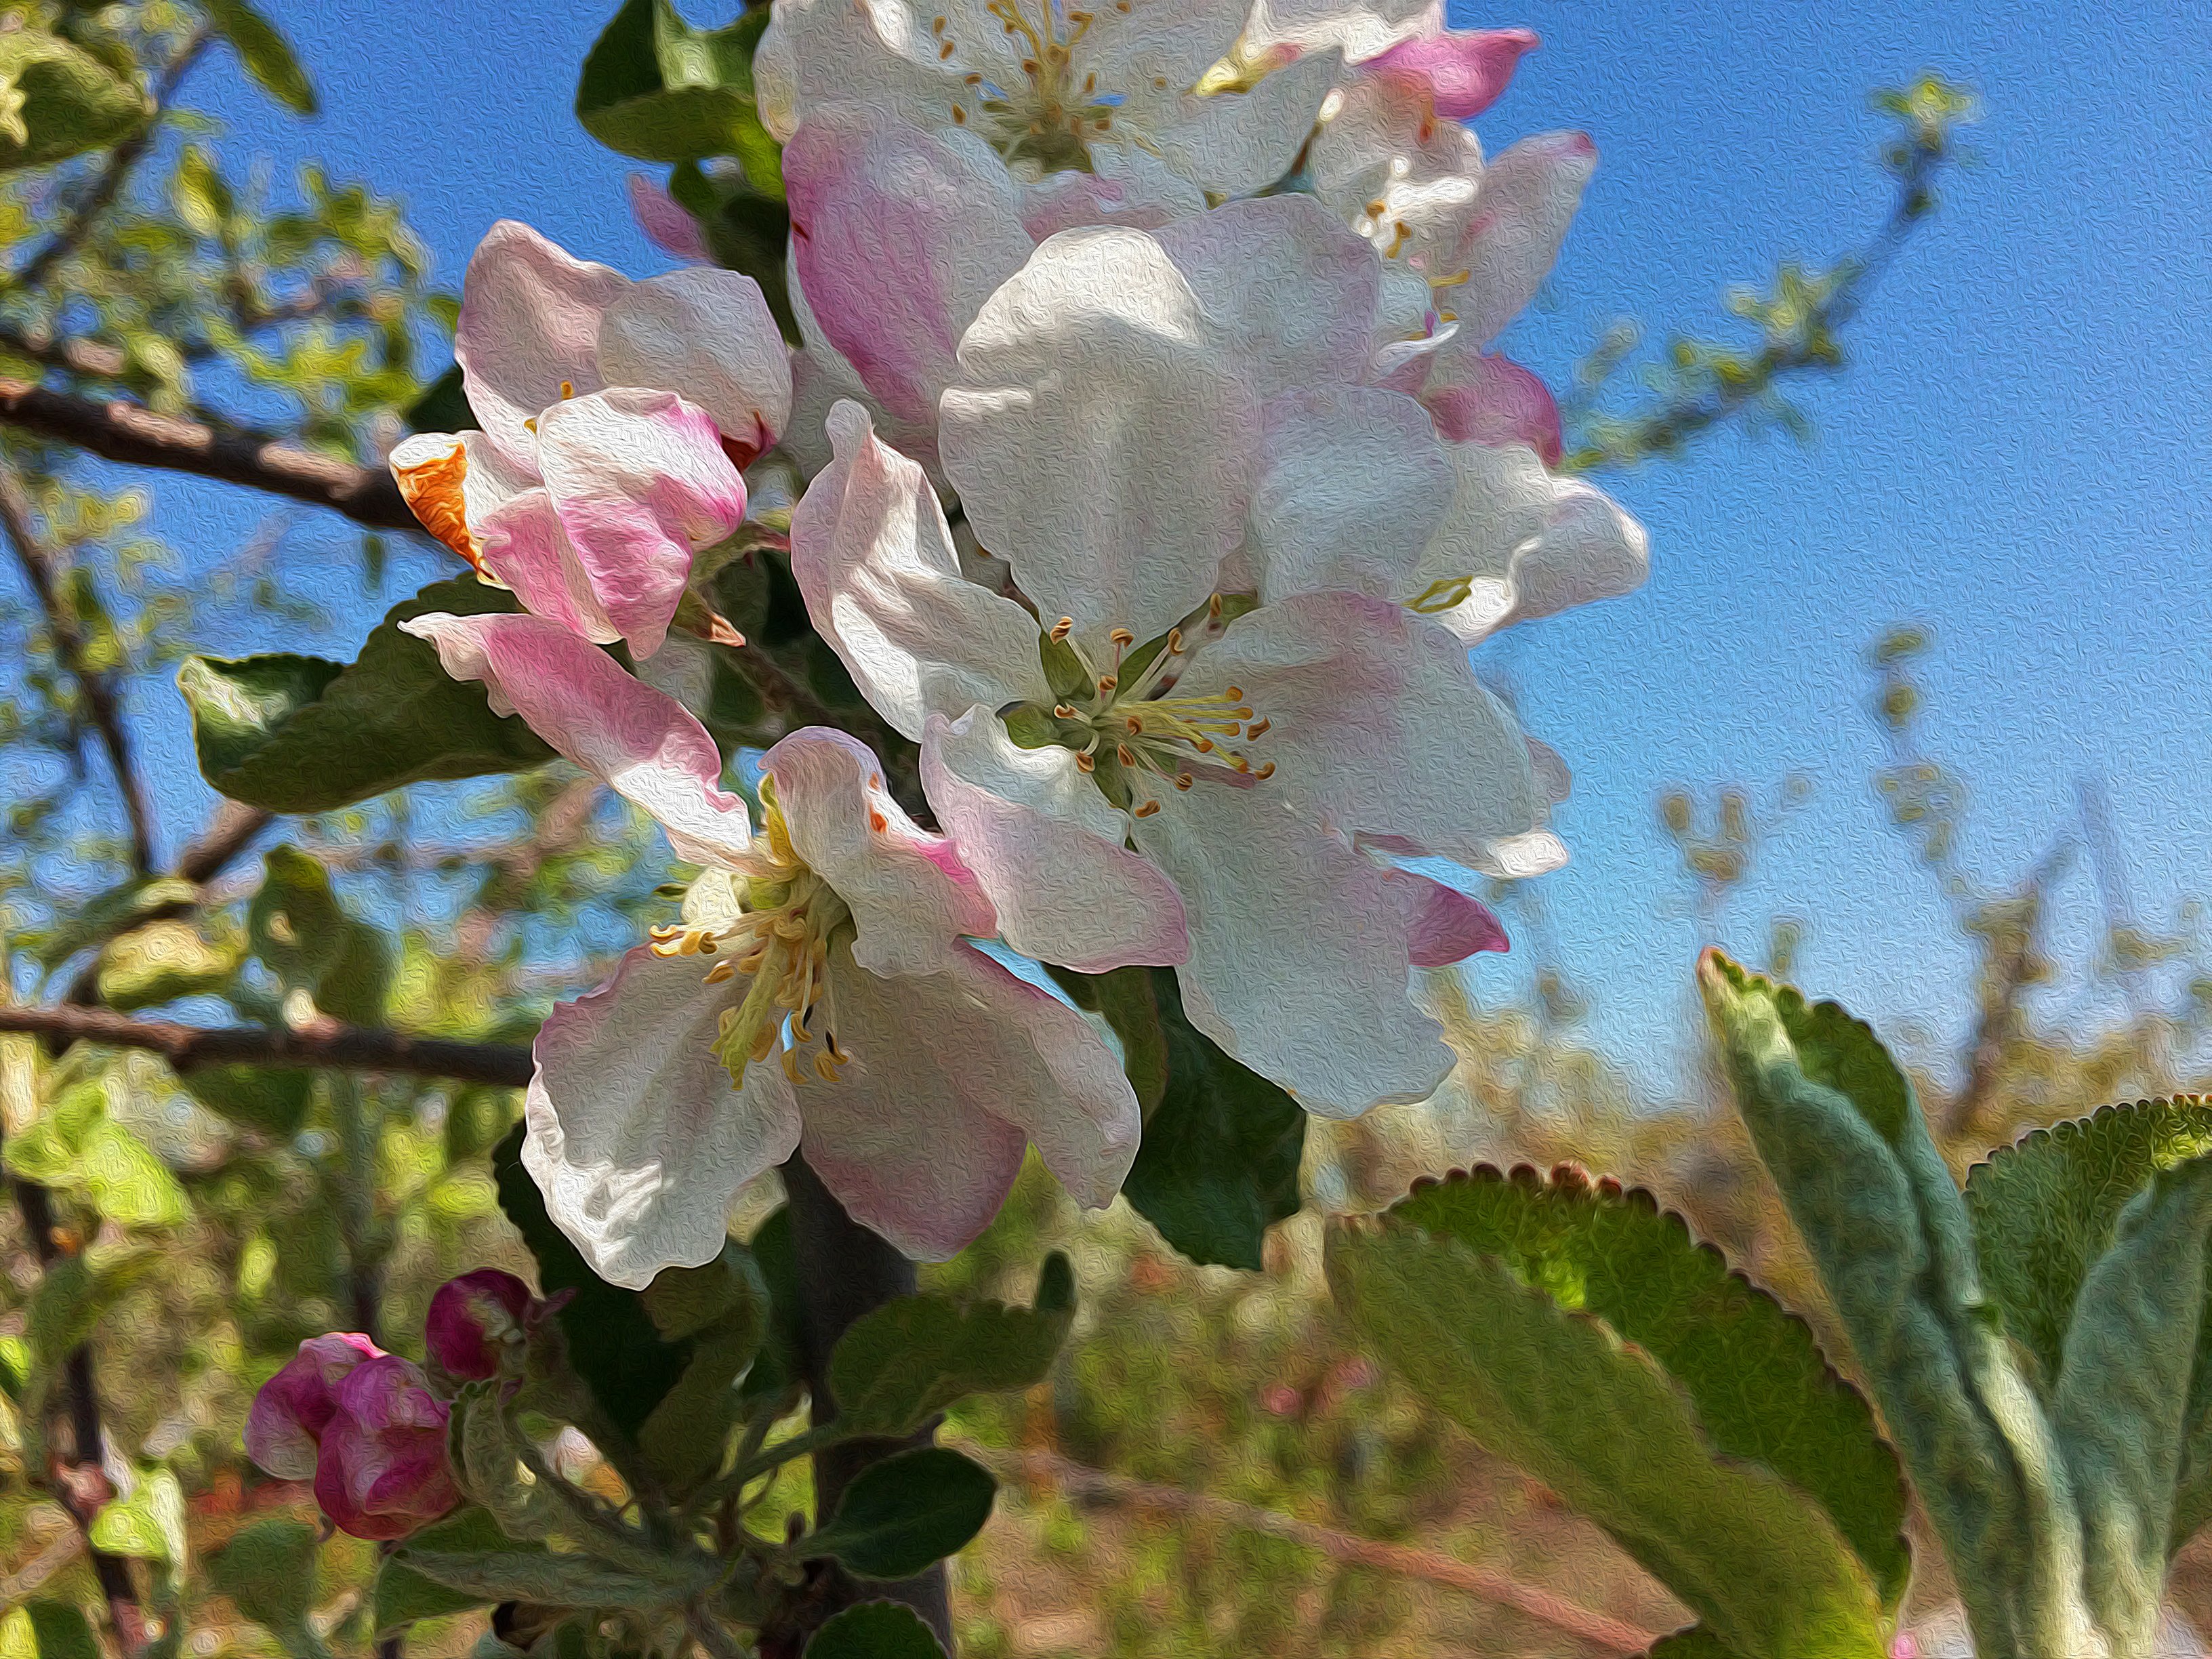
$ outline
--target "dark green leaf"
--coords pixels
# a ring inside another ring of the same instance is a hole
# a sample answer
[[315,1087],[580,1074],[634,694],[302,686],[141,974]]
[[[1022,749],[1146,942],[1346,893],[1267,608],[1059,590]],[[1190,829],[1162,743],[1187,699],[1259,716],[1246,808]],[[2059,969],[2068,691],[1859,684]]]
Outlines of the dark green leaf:
[[1803,1322],[1729,1268],[1717,1250],[1695,1243],[1681,1218],[1661,1211],[1649,1194],[1591,1180],[1565,1165],[1547,1181],[1524,1165],[1506,1177],[1489,1167],[1419,1186],[1389,1212],[1394,1218],[1455,1238],[1479,1255],[1498,1257],[1521,1283],[1545,1291],[1566,1309],[1592,1315],[1650,1355],[1689,1395],[1701,1428],[1720,1452],[1764,1465],[1820,1502],[1874,1577],[1886,1607],[1893,1608],[1908,1580],[1911,1559],[1903,1534],[1907,1492],[1895,1453],[1878,1436],[1867,1401],[1827,1364]]
[[848,1607],[825,1622],[807,1644],[804,1659],[945,1659],[944,1650],[929,1627],[911,1608],[896,1602],[872,1601]]
[[246,0],[204,0],[210,21],[234,48],[249,76],[276,101],[295,114],[310,118],[318,112],[317,97],[293,50],[282,33]]
[[691,1339],[693,1354],[676,1387],[657,1405],[639,1431],[640,1444],[658,1476],[680,1496],[718,1468],[729,1430],[737,1419],[741,1399],[733,1385],[759,1351],[769,1317],[769,1290],[750,1252],[731,1240],[719,1260],[701,1267],[665,1269],[642,1295],[647,1310],[665,1340]]
[[552,750],[516,718],[493,715],[481,684],[453,681],[444,673],[434,647],[398,631],[398,623],[432,611],[477,614],[514,611],[513,596],[465,576],[433,584],[393,609],[370,635],[356,663],[325,677],[310,659],[187,659],[178,679],[191,712],[202,774],[223,794],[277,812],[331,811],[415,781],[456,779],[532,768],[552,757]]
[[587,1556],[518,1547],[465,1552],[428,1549],[410,1542],[391,1559],[408,1571],[469,1598],[474,1605],[489,1601],[526,1601],[544,1607],[651,1611],[665,1607],[681,1597],[670,1586],[602,1565]]
[[1041,1274],[1036,1308],[1025,1311],[993,1300],[963,1305],[944,1297],[925,1294],[900,1297],[863,1316],[848,1328],[831,1355],[828,1378],[841,1425],[854,1431],[894,1437],[913,1431],[955,1401],[977,1392],[1022,1389],[1044,1379],[1073,1321],[1073,1279],[1065,1256],[1054,1251]]
[[185,1090],[211,1111],[237,1125],[283,1140],[298,1133],[309,1105],[313,1073],[304,1070],[269,1069],[241,1065],[197,1070],[182,1079]]
[[981,1529],[994,1505],[997,1483],[987,1470],[949,1448],[923,1447],[895,1455],[867,1467],[844,1491],[835,1516],[798,1547],[808,1559],[833,1555],[857,1577],[890,1581],[909,1577],[964,1547]]
[[1123,1194],[1175,1249],[1195,1261],[1257,1271],[1261,1265],[1261,1244],[1267,1227],[1296,1212],[1306,1114],[1286,1092],[1226,1054],[1185,1019],[1173,969],[1152,970],[1158,1018],[1164,1036],[1168,1076],[1159,1104],[1150,1118]]
[[677,162],[741,153],[759,123],[752,94],[750,56],[766,22],[765,9],[721,30],[702,33],[686,23],[668,0],[626,0],[586,58],[579,82],[574,111],[586,131],[614,150],[646,161]]
[[277,846],[264,854],[263,881],[248,908],[247,932],[254,952],[284,986],[312,991],[346,945],[345,934],[352,921],[340,906],[326,871],[320,863],[290,846]]
[[31,1652],[24,1659],[102,1659],[101,1649],[82,1608],[73,1603],[39,1598],[24,1602],[22,1609],[31,1631]]
[[209,1562],[210,1582],[246,1615],[282,1636],[303,1625],[313,1599],[315,1563],[319,1543],[317,1528],[305,1522],[270,1517],[252,1523],[238,1532]]
[[53,163],[92,149],[117,144],[137,131],[152,112],[150,102],[138,87],[87,51],[41,29],[26,27],[0,33],[0,173]]
[[1079,1007],[1103,1017],[1121,1042],[1125,1071],[1147,1121],[1163,1101],[1168,1080],[1167,1042],[1150,969],[1126,966],[1102,975],[1082,975],[1066,969],[1048,968],[1051,976]]
[[763,1276],[769,1297],[769,1317],[762,1346],[744,1378],[740,1394],[748,1404],[769,1400],[797,1384],[802,1374],[800,1357],[803,1351],[796,1264],[788,1208],[781,1206],[763,1222],[749,1242],[750,1251]]
[[576,1293],[556,1316],[574,1368],[620,1429],[633,1437],[680,1378],[692,1355],[692,1340],[663,1341],[638,1293],[600,1281],[545,1212],[543,1197],[520,1159],[523,1126],[518,1122],[493,1152],[493,1168],[501,1208],[522,1236],[538,1264],[541,1290],[547,1297],[565,1289]]
[[481,428],[468,399],[460,366],[455,362],[428,385],[404,413],[403,418],[410,433],[454,433]]
[[[489,1598],[453,1588],[410,1569],[397,1554],[385,1559],[378,1572],[373,1591],[373,1614],[375,1637],[381,1639],[421,1620],[451,1615],[484,1605]],[[487,1511],[473,1507],[462,1510],[411,1536],[410,1545],[435,1554],[472,1554],[512,1547],[501,1528]]]
[[1871,1582],[1824,1510],[1766,1469],[1716,1453],[1686,1398],[1650,1358],[1596,1318],[1565,1309],[1547,1292],[1522,1285],[1497,1256],[1478,1256],[1462,1243],[1396,1220],[1332,1231],[1327,1267],[1338,1303],[1396,1370],[1488,1449],[1516,1463],[1599,1525],[1743,1659],[1874,1659],[1885,1653],[1881,1606]]

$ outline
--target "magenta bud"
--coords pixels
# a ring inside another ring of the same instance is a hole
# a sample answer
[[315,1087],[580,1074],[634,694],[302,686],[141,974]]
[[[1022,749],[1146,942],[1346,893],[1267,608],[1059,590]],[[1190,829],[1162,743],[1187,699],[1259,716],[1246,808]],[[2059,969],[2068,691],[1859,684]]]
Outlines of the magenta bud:
[[256,1465],[279,1479],[307,1480],[316,1474],[319,1443],[335,1411],[338,1389],[350,1373],[366,1361],[381,1357],[383,1352],[362,1334],[334,1332],[302,1341],[296,1354],[257,1392],[245,1433],[246,1449]]
[[520,1344],[532,1314],[533,1297],[523,1280],[502,1270],[483,1269],[459,1276],[441,1285],[431,1299],[424,1326],[428,1353],[448,1375],[461,1380],[487,1379],[500,1373],[502,1354]]
[[313,1490],[319,1507],[339,1528],[356,1537],[380,1540],[401,1538],[455,1508],[462,1499],[447,1462],[447,1406],[431,1392],[422,1370],[402,1358],[386,1355],[365,1361],[352,1370],[338,1389],[336,1407],[323,1431]]

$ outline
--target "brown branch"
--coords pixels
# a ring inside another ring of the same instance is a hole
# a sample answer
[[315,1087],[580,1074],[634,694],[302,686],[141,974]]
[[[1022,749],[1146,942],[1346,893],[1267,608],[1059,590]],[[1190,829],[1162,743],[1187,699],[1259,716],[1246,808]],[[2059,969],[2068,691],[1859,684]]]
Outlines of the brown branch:
[[33,526],[32,505],[15,470],[0,465],[0,526],[45,616],[57,659],[77,684],[114,773],[130,830],[132,867],[142,876],[151,872],[154,864],[154,836],[151,810],[144,782],[137,768],[114,676],[91,665],[88,643],[76,616],[58,589],[52,556]]
[[113,462],[194,473],[328,508],[368,527],[393,530],[420,529],[389,472],[196,421],[158,414],[135,404],[85,398],[19,380],[0,379],[0,422],[35,437],[72,444]]
[[526,1046],[469,1042],[323,1021],[299,1029],[253,1026],[202,1028],[167,1021],[136,1019],[96,1006],[0,1006],[0,1030],[40,1035],[61,1042],[81,1041],[155,1052],[179,1073],[234,1063],[278,1067],[310,1067],[446,1078],[460,1081],[520,1087],[528,1084],[534,1070],[532,1050]]
[[1540,1589],[1431,1550],[1365,1539],[1245,1504],[1103,1471],[1042,1449],[1000,1454],[970,1445],[966,1449],[1004,1475],[1023,1477],[1035,1485],[1176,1516],[1199,1516],[1236,1528],[1284,1539],[1344,1564],[1461,1590],[1552,1626],[1595,1648],[1615,1653],[1641,1655],[1662,1635],[1583,1607]]

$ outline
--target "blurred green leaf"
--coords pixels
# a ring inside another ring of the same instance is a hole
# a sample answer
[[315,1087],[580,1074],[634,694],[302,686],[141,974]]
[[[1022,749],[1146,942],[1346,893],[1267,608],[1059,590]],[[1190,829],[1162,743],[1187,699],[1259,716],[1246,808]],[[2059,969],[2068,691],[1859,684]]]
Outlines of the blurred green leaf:
[[963,1305],[939,1295],[904,1296],[863,1315],[848,1328],[831,1355],[828,1379],[840,1425],[849,1431],[895,1438],[915,1431],[951,1403],[972,1393],[1024,1389],[1045,1378],[1072,1323],[1074,1311],[1072,1273],[1066,1256],[1054,1251],[1041,1272],[1035,1308],[1024,1310],[989,1300]]
[[197,923],[179,919],[154,921],[112,941],[101,954],[96,983],[100,1001],[118,1012],[131,1012],[188,996],[222,990],[235,973],[242,957],[235,945],[220,945],[210,940]]
[[176,1477],[165,1468],[142,1469],[134,1492],[105,1504],[94,1519],[88,1537],[93,1547],[113,1554],[151,1560],[174,1566],[182,1565],[185,1556],[185,1505],[181,1487]]
[[1164,1037],[1167,1073],[1160,1103],[1151,1117],[1122,1193],[1171,1246],[1194,1261],[1257,1271],[1267,1227],[1295,1213],[1299,1205],[1298,1174],[1305,1131],[1305,1113],[1283,1090],[1233,1059],[1187,1021],[1172,969],[1152,970],[1158,1018]]
[[703,33],[686,23],[670,0],[626,0],[585,58],[574,105],[579,121],[596,139],[621,153],[650,161],[677,162],[739,153],[761,129],[753,96],[750,66],[752,51],[769,21],[766,8],[756,9],[723,29]]
[[343,668],[294,655],[242,659],[188,659],[178,679],[191,713],[201,770],[210,784],[231,798],[283,813],[329,811],[413,782],[526,769],[551,758],[553,752],[518,719],[492,714],[483,686],[447,677],[432,645],[399,632],[397,623],[434,611],[468,615],[514,611],[513,596],[465,576],[434,583],[392,609],[369,636],[356,663]]
[[317,1528],[304,1522],[271,1516],[243,1528],[207,1563],[210,1584],[230,1599],[240,1611],[286,1640],[288,1650],[296,1650],[298,1636],[305,1633],[306,1618],[313,1604],[319,1540]]
[[848,1607],[827,1620],[810,1640],[805,1650],[805,1659],[945,1659],[944,1650],[926,1623],[910,1607],[890,1601],[872,1601]]
[[901,1452],[868,1466],[845,1488],[833,1518],[795,1547],[806,1559],[833,1555],[857,1577],[889,1581],[908,1577],[966,1546],[988,1520],[995,1499],[996,1482],[988,1471],[957,1452],[933,1445]]
[[1168,1078],[1167,1041],[1151,969],[1142,967],[1126,967],[1099,975],[1085,975],[1055,967],[1047,970],[1079,1007],[1104,1018],[1121,1045],[1124,1069],[1147,1121],[1164,1097]]
[[247,910],[247,933],[254,953],[283,984],[312,991],[346,947],[345,934],[352,921],[341,907],[325,866],[293,846],[278,845],[264,854],[263,880]]
[[240,1064],[195,1071],[181,1080],[188,1093],[213,1113],[238,1126],[279,1139],[288,1139],[301,1128],[310,1103],[313,1073],[298,1069],[272,1069]]
[[43,1598],[26,1601],[0,1619],[0,1659],[103,1659],[102,1650],[82,1608],[73,1603]]
[[[484,1604],[490,1598],[464,1589],[457,1589],[413,1570],[398,1553],[384,1559],[377,1573],[372,1595],[374,1633],[380,1640],[419,1620],[465,1612]],[[435,1555],[477,1556],[487,1551],[507,1551],[513,1547],[495,1520],[482,1508],[466,1507],[410,1537],[409,1547]]]
[[1507,1176],[1489,1167],[1419,1185],[1389,1212],[1392,1219],[1455,1238],[1480,1255],[1498,1257],[1519,1282],[1547,1293],[1565,1309],[1596,1316],[1625,1340],[1644,1349],[1689,1396],[1700,1427],[1719,1452],[1765,1466],[1820,1503],[1875,1579],[1885,1607],[1893,1609],[1911,1576],[1905,1480],[1895,1454],[1879,1436],[1867,1401],[1827,1364],[1805,1323],[1729,1267],[1717,1250],[1695,1243],[1681,1218],[1660,1210],[1652,1197],[1564,1166],[1547,1180],[1525,1165]]
[[33,1121],[10,1137],[0,1156],[15,1173],[84,1198],[106,1218],[123,1226],[179,1226],[190,1215],[190,1205],[176,1177],[137,1134],[108,1115],[106,1085],[94,1081],[67,1090]]
[[456,433],[481,428],[467,398],[463,372],[457,362],[450,366],[420,392],[402,416],[411,433]]
[[1568,1310],[1543,1291],[1521,1284],[1505,1262],[1395,1218],[1359,1229],[1339,1225],[1328,1238],[1328,1272],[1338,1304],[1403,1376],[1489,1450],[1516,1463],[1600,1526],[1743,1659],[1882,1659],[1887,1649],[1875,1589],[1823,1510],[1767,1470],[1716,1452],[1687,1399],[1652,1360],[1595,1316]]
[[801,1375],[802,1336],[795,1256],[787,1206],[779,1206],[757,1227],[749,1243],[749,1249],[762,1275],[769,1297],[769,1316],[762,1346],[744,1377],[740,1394],[747,1404],[765,1401],[796,1385]]
[[234,47],[246,72],[272,99],[296,115],[311,118],[319,112],[316,95],[290,45],[280,32],[246,0],[202,0],[212,24]]
[[152,112],[152,104],[137,86],[84,49],[35,27],[19,27],[0,33],[0,172],[46,165],[94,149],[119,143],[143,126]]

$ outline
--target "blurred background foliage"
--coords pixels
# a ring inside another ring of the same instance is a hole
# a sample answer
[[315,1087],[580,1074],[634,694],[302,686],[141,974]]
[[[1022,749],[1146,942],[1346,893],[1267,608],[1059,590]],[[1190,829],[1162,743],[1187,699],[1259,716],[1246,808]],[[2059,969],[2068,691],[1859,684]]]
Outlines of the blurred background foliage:
[[[963,1407],[950,1431],[1006,1479],[998,1520],[955,1565],[963,1652],[999,1656],[1626,1652],[1679,1613],[1595,1532],[1380,1378],[1336,1322],[1319,1273],[1320,1215],[1381,1206],[1418,1176],[1475,1162],[1579,1162],[1655,1189],[1739,1265],[1820,1321],[1819,1292],[1714,1079],[1698,1064],[1598,1052],[1583,1031],[1593,998],[1553,962],[1540,884],[1491,894],[1536,974],[1525,1000],[1486,997],[1479,968],[1427,985],[1461,1063],[1437,1099],[1309,1135],[1304,1212],[1273,1234],[1261,1273],[1190,1267],[1127,1208],[1081,1217],[1035,1165],[987,1237],[931,1276],[940,1286],[1023,1297],[1044,1249],[1070,1248],[1082,1282],[1081,1323],[1049,1385]],[[528,1263],[498,1212],[484,1156],[519,1110],[508,1089],[234,1066],[176,1074],[155,1056],[0,1036],[0,1148],[13,1200],[0,1214],[0,1659],[84,1659],[96,1651],[284,1652],[224,1564],[244,1528],[317,1518],[304,1489],[261,1476],[239,1448],[251,1394],[307,1335],[351,1328],[414,1356],[429,1291],[458,1270]],[[163,696],[185,653],[325,634],[343,585],[378,591],[392,548],[352,530],[313,562],[278,556],[289,518],[212,562],[133,473],[0,424],[0,794],[9,814],[0,851],[1,1000],[310,1029],[325,1019],[477,1041],[525,1041],[554,1000],[586,986],[653,908],[667,866],[629,809],[565,769],[398,794],[344,813],[281,820],[227,805],[202,824],[158,823],[134,708]],[[210,52],[234,52],[264,95],[305,114],[314,92],[280,36],[240,0],[0,6],[0,387],[136,403],[207,431],[374,466],[447,362],[454,310],[394,200],[318,171],[283,181],[218,164],[191,72]],[[1972,950],[1976,1022],[1963,1054],[1902,1032],[1952,1161],[2094,1103],[2203,1085],[2212,977],[2197,912],[2155,926],[2132,915],[2098,783],[2031,868],[1980,870],[1968,786],[1923,746],[1927,629],[1902,625],[1869,644],[1867,775]],[[1792,376],[1837,371],[1867,289],[1928,211],[1969,100],[1933,78],[1893,94],[1895,211],[1860,252],[1729,297],[1752,342],[1674,337],[1647,362],[1627,325],[1599,343],[1565,405],[1573,465],[1596,471],[1666,459],[1723,422],[1802,426],[1783,391]],[[1781,973],[1808,919],[1742,915],[1739,895],[1762,844],[1809,786],[1788,776],[1686,781],[1655,802],[1700,940],[1758,941]],[[2072,1030],[2033,994],[2057,973],[2042,931],[2051,891],[2091,881],[2106,921],[2092,960],[2063,966],[2112,992],[2122,1018]],[[338,1537],[318,1556],[291,1651],[366,1650],[374,1547]],[[2212,1561],[2190,1555],[2176,1582],[2185,1606],[2212,1617]],[[418,1626],[417,1650],[466,1652],[481,1620]],[[1680,975],[1686,1049],[1692,1030],[1688,956],[1652,971]]]

